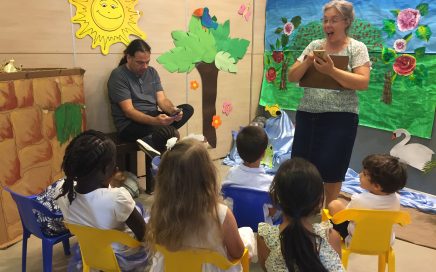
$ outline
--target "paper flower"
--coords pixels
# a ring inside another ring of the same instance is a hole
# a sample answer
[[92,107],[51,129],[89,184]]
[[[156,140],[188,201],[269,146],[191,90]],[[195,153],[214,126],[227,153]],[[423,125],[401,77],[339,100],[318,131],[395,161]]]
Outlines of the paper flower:
[[211,126],[212,125],[216,130],[222,123],[220,116],[216,115],[214,115],[213,118]]
[[393,68],[395,72],[399,75],[406,76],[412,74],[416,67],[416,59],[412,55],[406,54],[404,54],[396,58],[394,65],[393,63]]
[[276,63],[281,63],[283,61],[284,57],[284,55],[282,51],[273,51],[272,56],[272,57]]
[[233,108],[232,103],[229,101],[224,101],[222,107],[222,113],[226,115],[227,116],[229,115]]
[[403,32],[415,29],[418,25],[421,16],[419,10],[408,8],[399,12],[398,16],[397,17],[397,23],[399,30]]
[[407,41],[403,39],[398,39],[394,42],[394,46],[393,46],[396,52],[402,52],[406,50],[407,45]]
[[199,83],[195,80],[191,80],[193,81],[190,81],[190,86],[191,90],[195,90],[199,87]]
[[288,35],[287,36],[291,35],[294,29],[294,27],[293,23],[289,22],[288,22],[284,25],[283,30],[284,34]]
[[276,76],[276,71],[274,67],[270,67],[267,71],[266,78],[268,82],[271,82],[275,80]]

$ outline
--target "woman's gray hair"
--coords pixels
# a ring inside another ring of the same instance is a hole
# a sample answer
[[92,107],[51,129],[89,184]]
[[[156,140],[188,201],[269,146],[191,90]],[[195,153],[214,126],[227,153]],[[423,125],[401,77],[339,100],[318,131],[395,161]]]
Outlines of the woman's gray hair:
[[354,8],[352,3],[348,1],[342,0],[332,0],[324,5],[323,9],[323,13],[325,13],[327,9],[334,8],[339,11],[339,12],[344,18],[348,20],[349,24],[345,30],[347,33],[353,22],[355,17]]

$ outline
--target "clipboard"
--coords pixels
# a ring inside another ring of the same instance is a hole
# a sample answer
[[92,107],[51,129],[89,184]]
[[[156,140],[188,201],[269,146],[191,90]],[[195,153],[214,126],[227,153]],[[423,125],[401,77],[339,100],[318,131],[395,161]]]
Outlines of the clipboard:
[[[324,89],[341,90],[347,90],[330,76],[323,74],[316,70],[315,65],[311,65],[301,79],[300,78],[299,85],[300,87],[304,87]],[[330,55],[335,67],[347,71],[348,69],[349,56]]]

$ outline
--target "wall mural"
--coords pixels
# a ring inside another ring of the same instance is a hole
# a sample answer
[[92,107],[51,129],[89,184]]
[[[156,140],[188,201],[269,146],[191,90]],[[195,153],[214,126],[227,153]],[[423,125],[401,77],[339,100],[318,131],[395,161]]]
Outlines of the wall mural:
[[76,15],[70,20],[74,23],[80,24],[80,28],[76,31],[76,37],[81,39],[88,35],[92,38],[93,41],[91,46],[93,49],[100,45],[101,53],[107,56],[111,45],[120,42],[126,45],[130,44],[129,35],[134,35],[145,40],[147,35],[138,28],[137,23],[141,13],[133,8],[137,4],[138,0],[69,0],[70,3],[76,7]]
[[[430,139],[434,121],[436,98],[436,40],[432,33],[436,33],[436,5],[430,1],[358,0],[353,2],[356,14],[354,23],[350,31],[350,36],[365,43],[368,49],[372,63],[370,86],[367,91],[359,92],[360,125],[392,131],[400,127],[406,128],[412,135]],[[312,40],[324,37],[321,20],[323,5],[329,1],[305,0],[268,0],[266,7],[266,20],[264,66],[264,75],[260,100],[262,106],[278,105],[282,109],[295,110],[303,93],[301,88],[293,83],[287,82],[286,72],[288,68]]]
[[[163,65],[164,68],[170,72],[189,73],[196,67],[201,77],[201,86],[203,91],[202,102],[203,134],[211,146],[215,148],[217,143],[216,130],[222,123],[221,117],[216,114],[217,80],[219,70],[232,73],[237,73],[237,62],[243,58],[250,42],[248,40],[236,38],[230,38],[230,21],[228,20],[221,24],[217,20],[216,16],[211,16],[207,7],[196,9],[192,14],[187,31],[174,31],[170,34],[176,47],[158,57],[157,62]],[[229,104],[227,104],[225,111],[230,114]],[[191,83],[191,88],[195,89]]]

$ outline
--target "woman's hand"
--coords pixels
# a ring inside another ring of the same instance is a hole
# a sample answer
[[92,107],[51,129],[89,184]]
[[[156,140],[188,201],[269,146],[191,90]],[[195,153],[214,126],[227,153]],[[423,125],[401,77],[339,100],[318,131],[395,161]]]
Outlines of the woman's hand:
[[318,72],[329,75],[332,74],[332,73],[334,69],[334,64],[332,60],[328,54],[325,54],[325,60],[317,56],[314,56],[314,65]]

